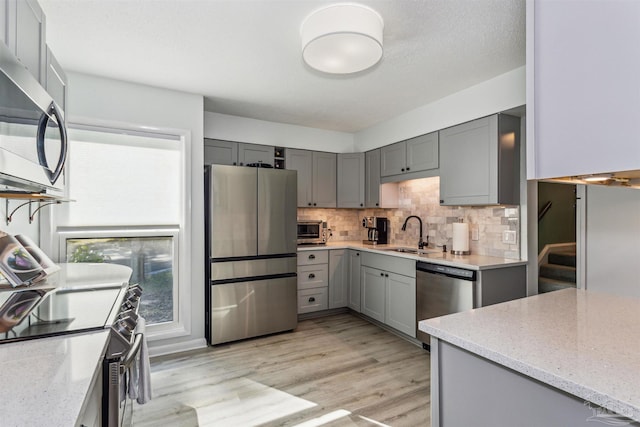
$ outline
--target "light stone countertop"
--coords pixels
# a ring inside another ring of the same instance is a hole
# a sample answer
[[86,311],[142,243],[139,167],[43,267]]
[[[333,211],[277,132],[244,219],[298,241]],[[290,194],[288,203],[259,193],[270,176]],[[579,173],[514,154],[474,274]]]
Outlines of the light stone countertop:
[[370,245],[362,243],[362,241],[331,241],[324,245],[302,245],[298,246],[298,251],[328,250],[337,249],[349,249],[365,251],[411,259],[437,264],[455,267],[465,268],[471,270],[483,270],[523,265],[527,265],[526,261],[479,255],[454,255],[434,249],[427,249],[431,253],[421,254],[403,253],[388,250],[395,247],[404,247],[395,245]]
[[566,289],[418,322],[419,329],[431,335],[549,385],[624,416],[640,422],[640,299],[572,289]]
[[102,375],[99,369],[110,333],[106,330],[93,333],[68,335],[0,345],[0,379],[3,385],[2,414],[0,425],[14,427],[31,425],[36,426],[72,426],[76,423],[95,374]]

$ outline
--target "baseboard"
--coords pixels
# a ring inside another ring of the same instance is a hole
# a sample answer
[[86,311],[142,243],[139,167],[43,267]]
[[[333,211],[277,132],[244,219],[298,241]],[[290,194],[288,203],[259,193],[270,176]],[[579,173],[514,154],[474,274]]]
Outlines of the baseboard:
[[208,347],[204,338],[200,338],[196,339],[169,344],[154,346],[149,346],[149,353],[151,358],[161,356],[193,350],[199,349]]
[[346,313],[350,310],[345,307],[343,308],[339,308],[317,311],[308,313],[298,314],[298,321],[306,320],[316,318],[329,316],[339,314]]

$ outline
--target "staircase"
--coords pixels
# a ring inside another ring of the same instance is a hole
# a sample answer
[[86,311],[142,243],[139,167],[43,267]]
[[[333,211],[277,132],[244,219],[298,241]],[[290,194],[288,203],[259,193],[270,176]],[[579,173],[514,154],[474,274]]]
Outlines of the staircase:
[[547,262],[540,265],[539,269],[538,292],[542,293],[569,288],[576,288],[576,253],[574,249],[566,249],[556,252],[549,253]]

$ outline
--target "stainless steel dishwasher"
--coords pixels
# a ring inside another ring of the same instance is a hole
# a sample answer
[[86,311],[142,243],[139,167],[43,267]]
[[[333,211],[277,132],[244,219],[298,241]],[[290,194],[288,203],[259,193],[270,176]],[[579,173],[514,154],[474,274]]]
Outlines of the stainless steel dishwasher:
[[[476,285],[477,271],[422,262],[416,262],[416,327],[418,321],[472,309],[476,306]],[[423,347],[429,350],[430,335],[417,329],[417,339],[423,342]]]

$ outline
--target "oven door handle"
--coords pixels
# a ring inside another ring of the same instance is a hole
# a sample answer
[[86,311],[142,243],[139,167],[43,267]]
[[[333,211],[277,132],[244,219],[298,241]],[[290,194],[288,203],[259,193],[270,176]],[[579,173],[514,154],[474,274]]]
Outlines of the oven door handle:
[[121,374],[128,369],[130,365],[134,362],[142,344],[143,334],[139,333],[135,335],[135,339],[133,344],[131,348],[128,352],[126,356],[122,361],[120,365]]

